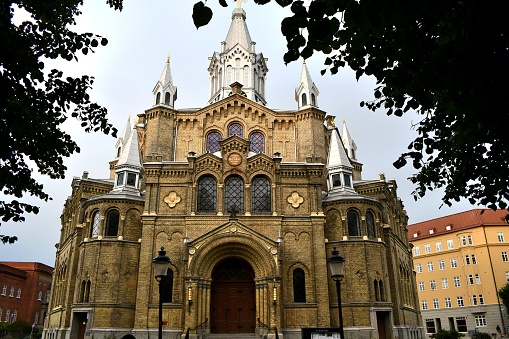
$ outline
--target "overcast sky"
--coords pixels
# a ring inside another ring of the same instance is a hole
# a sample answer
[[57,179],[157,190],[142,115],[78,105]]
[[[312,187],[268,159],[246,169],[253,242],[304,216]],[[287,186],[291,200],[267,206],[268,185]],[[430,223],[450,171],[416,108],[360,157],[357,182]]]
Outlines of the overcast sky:
[[[194,1],[178,0],[124,1],[124,10],[116,13],[106,5],[104,0],[85,0],[82,14],[77,20],[76,30],[80,32],[92,32],[107,38],[109,42],[108,46],[96,48],[96,53],[80,56],[78,62],[46,61],[46,68],[56,67],[73,76],[92,75],[96,78],[91,98],[108,109],[110,120],[121,132],[129,115],[133,117],[151,107],[153,100],[152,91],[163,70],[168,54],[171,54],[171,67],[174,84],[179,88],[175,108],[205,107],[209,94],[208,62],[214,51],[220,51],[220,43],[225,39],[231,20],[231,13],[236,4],[229,0],[229,7],[221,8],[216,0],[206,2],[215,12],[210,24],[198,30],[194,27],[191,16]],[[376,179],[384,172],[387,179],[396,178],[398,185],[398,194],[404,202],[411,224],[475,208],[464,201],[450,208],[441,204],[441,192],[433,192],[415,202],[411,194],[415,187],[406,179],[414,172],[410,166],[397,170],[391,165],[417,135],[411,125],[420,119],[414,114],[403,117],[386,116],[383,111],[373,112],[359,106],[359,101],[372,99],[375,81],[367,76],[357,81],[352,71],[345,68],[335,75],[320,76],[325,56],[316,54],[306,61],[312,78],[319,90],[318,102],[319,108],[336,117],[337,126],[341,127],[341,119],[345,117],[351,135],[358,146],[357,158],[363,165],[363,179]],[[76,121],[69,121],[64,126],[81,148],[81,153],[73,155],[65,161],[68,168],[65,180],[54,180],[38,177],[53,200],[45,204],[35,200],[26,200],[41,206],[39,215],[27,215],[25,223],[2,223],[0,234],[17,235],[19,239],[14,245],[0,245],[0,261],[35,261],[54,266],[56,246],[60,235],[60,217],[65,200],[71,192],[71,179],[88,170],[90,178],[107,178],[109,174],[108,162],[114,159],[116,139],[98,133],[88,134],[82,131]],[[286,42],[280,31],[281,19],[290,15],[289,9],[283,9],[273,1],[267,5],[259,6],[250,0],[242,5],[247,14],[247,22],[252,40],[256,42],[256,51],[269,59],[266,86],[267,107],[275,109],[297,109],[294,91],[299,82],[302,63],[298,61],[285,66],[283,60]]]

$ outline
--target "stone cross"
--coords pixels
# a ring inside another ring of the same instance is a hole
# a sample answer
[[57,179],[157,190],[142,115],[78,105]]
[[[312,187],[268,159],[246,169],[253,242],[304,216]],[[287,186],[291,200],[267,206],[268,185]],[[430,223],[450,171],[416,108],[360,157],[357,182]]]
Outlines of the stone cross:
[[230,214],[230,219],[234,219],[237,218],[237,213],[241,211],[239,209],[235,204],[231,206],[227,209],[228,214],[229,212]]

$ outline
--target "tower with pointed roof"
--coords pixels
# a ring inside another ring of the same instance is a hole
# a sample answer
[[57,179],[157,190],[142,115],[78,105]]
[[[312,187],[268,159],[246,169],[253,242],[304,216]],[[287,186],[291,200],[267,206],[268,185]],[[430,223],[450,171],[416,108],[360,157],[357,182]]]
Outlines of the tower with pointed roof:
[[[210,88],[206,106],[194,109],[176,107],[177,91],[171,75],[169,58],[153,90],[154,100],[144,112],[138,112],[134,129],[129,119],[115,146],[115,158],[110,163],[110,176],[104,179],[91,178],[87,173],[73,179],[71,196],[67,199],[61,218],[61,238],[57,246],[54,278],[44,337],[52,339],[104,337],[151,339],[158,330],[159,302],[161,302],[163,335],[166,339],[197,338],[235,338],[244,337],[299,339],[311,328],[329,329],[338,326],[338,303],[336,289],[327,266],[327,258],[336,247],[346,259],[342,301],[346,339],[369,338],[422,339],[422,328],[412,267],[412,258],[406,232],[408,217],[398,196],[396,182],[382,177],[364,181],[361,176],[362,166],[357,159],[356,146],[344,122],[342,132],[334,124],[334,118],[317,107],[318,90],[304,61],[296,93],[297,109],[271,109],[265,98],[266,59],[256,51],[246,24],[246,14],[238,0],[227,35],[220,52],[214,53],[209,62]],[[162,246],[171,260],[166,277],[161,280],[161,290],[154,276],[152,261]]]
[[242,9],[240,0],[239,0],[232,14],[232,20],[226,38],[221,44],[221,48],[220,52],[214,52],[210,60],[208,68],[210,80],[210,95],[208,103],[211,104],[227,97],[232,93],[230,85],[236,82],[242,84],[242,95],[262,105],[266,105],[265,92],[265,82],[268,69],[267,64],[267,60],[262,53],[256,53],[255,47],[256,43],[252,41],[249,32],[246,22],[246,12]]
[[298,86],[295,90],[295,100],[297,101],[299,110],[304,108],[313,107],[318,107],[318,96],[319,92],[316,86],[312,80],[305,61],[304,59],[303,61],[300,82]]

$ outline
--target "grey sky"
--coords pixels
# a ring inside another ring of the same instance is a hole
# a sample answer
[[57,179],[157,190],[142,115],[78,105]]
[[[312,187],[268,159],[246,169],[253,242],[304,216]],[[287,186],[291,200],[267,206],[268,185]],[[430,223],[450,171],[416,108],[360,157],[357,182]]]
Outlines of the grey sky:
[[[153,104],[152,90],[162,71],[170,52],[173,82],[179,88],[175,108],[204,107],[209,93],[208,59],[214,51],[220,51],[220,43],[225,39],[235,5],[232,0],[227,8],[220,7],[216,0],[207,1],[215,13],[210,24],[197,30],[193,24],[191,16],[194,1],[174,0],[153,0],[149,2],[125,0],[123,12],[115,12],[106,5],[104,0],[85,0],[83,15],[78,18],[77,31],[95,33],[108,38],[108,46],[96,48],[96,53],[80,57],[78,62],[46,61],[46,68],[57,67],[74,76],[85,74],[96,76],[92,99],[108,108],[110,120],[121,132],[130,113],[133,118]],[[383,171],[387,179],[396,178],[398,185],[398,195],[403,199],[411,224],[474,208],[469,203],[461,202],[451,208],[441,205],[441,192],[434,192],[415,202],[411,194],[413,187],[407,179],[413,172],[411,166],[397,171],[392,164],[417,134],[411,127],[419,118],[413,114],[400,118],[385,115],[384,111],[372,112],[359,106],[359,101],[372,99],[375,82],[372,78],[364,77],[357,82],[352,71],[343,69],[336,75],[319,76],[325,56],[316,54],[306,62],[312,78],[320,92],[318,99],[319,108],[336,117],[337,126],[341,127],[341,119],[345,116],[350,133],[358,146],[357,158],[363,165],[363,179],[376,179]],[[58,181],[42,178],[45,189],[54,199],[49,203],[27,200],[42,206],[39,215],[27,215],[26,223],[2,223],[0,233],[16,235],[20,238],[15,244],[0,246],[0,261],[35,261],[54,266],[55,245],[60,239],[60,216],[65,199],[71,192],[70,184],[74,176],[79,176],[86,170],[91,178],[108,178],[108,161],[115,157],[115,139],[98,133],[88,134],[82,131],[76,121],[70,121],[64,126],[81,148],[81,153],[74,155],[65,162],[68,168],[66,178]],[[280,21],[291,12],[287,9],[281,9],[274,1],[264,6],[258,6],[252,0],[243,4],[251,37],[256,43],[256,51],[268,59],[269,70],[266,83],[267,107],[277,109],[297,109],[293,91],[300,80],[301,60],[285,66],[282,59],[286,43],[280,32]]]

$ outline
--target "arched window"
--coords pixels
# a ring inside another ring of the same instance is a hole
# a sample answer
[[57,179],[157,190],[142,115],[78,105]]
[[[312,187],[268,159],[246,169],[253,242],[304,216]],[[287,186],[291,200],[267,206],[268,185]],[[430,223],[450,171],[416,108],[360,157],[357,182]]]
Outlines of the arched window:
[[120,157],[121,153],[121,147],[118,147],[117,152],[117,158]]
[[7,292],[7,286],[5,283],[2,288],[2,292],[1,295],[5,296]]
[[254,83],[255,91],[258,91],[259,93],[258,82],[258,72],[255,68],[254,73]]
[[316,97],[314,93],[311,93],[311,104],[314,106],[316,106]]
[[248,87],[249,83],[249,68],[248,66],[244,66],[243,71],[243,85],[244,87]]
[[380,298],[381,301],[385,301],[384,289],[383,282],[381,279],[379,282]]
[[7,309],[5,315],[4,322],[9,322],[10,313],[10,309]]
[[229,137],[235,135],[240,136],[238,137],[243,137],[243,128],[241,124],[237,123],[233,123],[229,125],[228,130],[228,135]]
[[169,268],[168,267],[167,275],[162,278],[161,282],[162,286],[161,295],[161,301],[164,303],[171,303],[172,301],[172,296],[173,284],[174,276],[173,272],[174,271]]
[[239,84],[242,80],[241,76],[242,74],[242,68],[240,66],[240,58],[236,58],[235,61],[235,81],[239,82]]
[[14,311],[11,318],[12,319],[11,322],[15,322],[17,319],[17,312],[18,314],[17,310],[14,310]]
[[226,69],[226,80],[228,81],[227,85],[231,85],[234,81],[233,82],[232,66],[230,65],[228,65]]
[[341,185],[341,175],[339,174],[333,174],[332,177],[332,186],[335,187],[340,187]]
[[349,210],[347,214],[348,228],[348,235],[351,236],[360,236],[360,231],[359,216],[357,212],[353,210]]
[[95,211],[92,218],[91,230],[90,237],[93,238],[97,238],[99,234],[100,222],[100,213],[99,211]]
[[222,86],[223,81],[222,76],[222,69],[223,68],[219,69],[218,82],[218,91]]
[[213,131],[207,134],[206,151],[213,153],[219,151],[220,149],[219,141],[221,140],[221,136],[218,132],[214,131]]
[[165,103],[166,105],[170,105],[171,99],[171,94],[168,92],[166,92],[165,95]]
[[199,179],[198,186],[197,212],[216,212],[216,203],[217,189],[216,180],[211,176],[206,176]]
[[373,213],[372,213],[368,211],[366,214],[367,235],[368,237],[369,238],[374,238],[376,237],[375,224]]
[[42,291],[39,291],[38,296],[38,300],[37,298],[38,301],[42,301],[42,295],[43,295]]
[[268,179],[264,177],[256,177],[252,183],[252,212],[271,212],[271,192],[270,183]]
[[160,102],[161,97],[161,93],[159,91],[156,96],[156,104],[159,104]]
[[375,299],[376,301],[380,301],[379,292],[379,287],[378,280],[375,279],[374,281],[374,285]]
[[231,176],[226,179],[225,184],[225,210],[228,211],[230,207],[236,206],[241,213],[244,209],[244,184],[242,178],[238,176]]
[[18,300],[21,296],[21,288],[18,288],[16,298],[18,298]]
[[303,93],[301,97],[302,105],[303,106],[307,105],[307,97],[305,93]]
[[250,135],[249,140],[250,138],[250,151],[257,153],[264,153],[264,135],[259,132],[255,132]]
[[10,293],[9,292],[9,297],[14,297],[14,290],[15,290],[13,286],[11,286]]
[[89,302],[90,294],[91,285],[91,281],[89,279],[86,283],[85,293],[84,300],[85,302]]
[[85,297],[86,283],[85,281],[82,281],[81,284],[80,296],[79,300],[80,302],[84,302],[85,301]]
[[117,210],[110,210],[107,215],[106,228],[105,236],[117,236],[118,232],[119,216],[119,211]]
[[303,270],[300,268],[296,268],[293,272],[293,286],[294,298],[294,302],[306,302],[305,274]]

